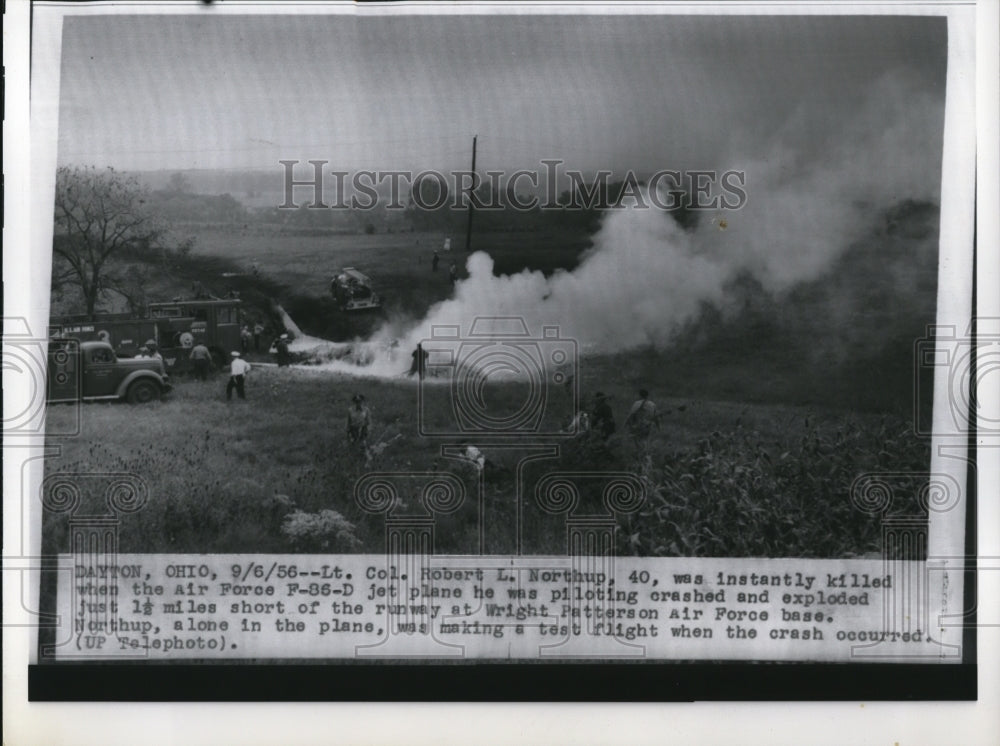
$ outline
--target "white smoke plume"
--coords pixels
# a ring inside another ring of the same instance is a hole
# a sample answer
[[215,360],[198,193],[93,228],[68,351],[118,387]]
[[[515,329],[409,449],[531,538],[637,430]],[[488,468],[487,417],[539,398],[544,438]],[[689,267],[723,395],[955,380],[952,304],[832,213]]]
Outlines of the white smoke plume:
[[[742,272],[750,272],[767,290],[778,293],[799,283],[819,279],[849,245],[862,239],[880,212],[902,198],[938,200],[943,120],[943,95],[918,89],[901,73],[883,77],[853,114],[839,119],[822,141],[795,116],[774,137],[776,144],[764,158],[731,162],[729,167],[746,171],[747,205],[740,210],[703,214],[695,231],[684,231],[667,211],[634,207],[608,211],[592,247],[574,271],[559,271],[547,278],[539,271],[494,277],[492,260],[486,253],[473,253],[467,260],[468,278],[457,284],[453,297],[432,307],[423,319],[403,325],[387,325],[350,356],[370,375],[391,376],[406,370],[415,344],[429,337],[434,325],[458,324],[465,333],[476,316],[522,316],[533,333],[539,334],[543,325],[559,325],[562,336],[575,338],[583,352],[614,352],[647,345],[666,346],[679,325],[695,317],[704,302],[724,306],[726,283]],[[343,361],[335,367],[352,368]]]

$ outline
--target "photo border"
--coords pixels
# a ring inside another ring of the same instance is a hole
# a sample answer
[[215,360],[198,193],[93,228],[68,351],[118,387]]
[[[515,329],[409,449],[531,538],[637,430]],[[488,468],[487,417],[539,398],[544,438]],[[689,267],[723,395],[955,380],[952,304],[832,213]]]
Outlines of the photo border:
[[[75,682],[74,686],[84,687],[83,691],[93,692],[95,685],[99,687],[103,685],[119,689],[120,701],[152,701],[144,698],[141,689],[144,682],[140,681],[142,674],[137,678],[128,669],[142,670],[135,667],[113,664],[92,666],[88,664],[82,665],[71,664],[64,667],[60,666],[58,674],[42,670],[52,667],[31,666],[28,670],[29,676],[28,680],[34,694],[46,694],[46,688],[52,684],[51,680],[47,681],[45,677],[65,676],[63,684],[68,683],[71,679]],[[49,160],[43,155],[39,156],[36,148],[40,140],[50,139],[54,138],[54,127],[47,128],[36,120],[32,127],[32,150],[30,160],[30,178],[32,186],[31,195],[36,198],[31,203],[32,226],[43,226],[40,230],[36,228],[31,231],[31,245],[38,246],[51,245],[51,221],[50,210],[44,209],[38,204],[37,194],[39,189],[43,192],[51,193],[49,186],[54,184],[55,162],[54,148]],[[958,573],[960,578],[964,576],[964,598],[959,612],[970,609],[973,615],[977,614],[980,607],[978,602],[973,602],[969,599],[978,599],[977,592],[984,584],[976,584],[975,548],[981,550],[994,546],[994,534],[988,534],[984,536],[983,532],[987,530],[983,525],[976,526],[975,521],[977,511],[983,521],[992,514],[990,509],[982,510],[983,505],[979,503],[979,510],[969,510],[960,525],[950,525],[947,532],[953,537],[957,531],[966,537],[976,536],[977,540],[973,542],[965,541],[966,550],[961,558],[951,558],[951,567]],[[215,682],[217,687],[224,687],[228,685],[234,688],[227,691],[238,691],[239,685],[235,682],[241,673],[251,675],[245,679],[251,683],[259,674],[255,673],[253,668],[245,665],[231,666],[214,664],[207,666],[200,664],[192,668],[196,669],[187,681],[183,679],[185,666],[181,665],[159,666],[146,668],[151,673],[157,673],[161,676],[167,676],[178,688],[171,688],[167,690],[176,693],[185,687],[194,687],[188,691],[198,692],[199,684],[195,682],[197,670],[201,671],[211,680]],[[957,202],[964,200],[971,210],[971,204],[968,200],[970,194],[965,192],[955,192],[953,188],[954,184],[949,184],[949,175],[948,170],[955,161],[967,161],[976,157],[976,142],[965,142],[958,143],[958,152],[953,152],[950,157],[946,144],[945,158],[942,176],[943,182],[948,186],[948,190],[942,189],[942,245],[945,244],[947,213],[960,213],[965,205],[952,205],[951,209],[947,209],[945,204],[950,195],[956,195],[952,198]],[[41,318],[47,318],[48,301],[48,267],[44,262],[40,262],[27,273],[31,282],[25,284],[35,287],[45,287],[44,298],[46,302],[42,303],[39,297],[31,297],[25,298],[23,294],[17,293],[11,293],[7,294],[8,307],[20,307],[30,309],[26,317],[30,320]],[[779,665],[763,664],[750,664],[745,666],[738,666],[744,672],[753,671],[759,674],[763,671],[768,671],[763,676],[773,675],[776,681],[780,681],[783,677],[786,682],[793,678],[788,672],[794,670],[810,677],[823,676],[823,671],[832,672],[838,664],[783,664]],[[974,683],[977,679],[977,670],[974,663],[965,663],[955,666],[931,666],[937,676],[954,674],[961,681],[951,682],[957,691],[975,696],[975,687],[970,687],[970,683]],[[869,691],[864,681],[852,681],[849,685],[845,685],[842,698],[828,692],[822,699],[843,699],[848,700],[867,699],[871,700],[885,698],[874,696],[856,696]],[[975,433],[970,433],[965,443],[954,444],[958,448],[967,448],[970,455],[974,456],[983,453],[995,454],[995,445],[991,442],[987,443],[977,442]],[[840,677],[834,673],[829,673],[830,681],[836,681],[841,678],[846,679],[853,679],[855,674],[871,673],[869,681],[880,681],[877,671],[882,664],[844,664],[854,669],[851,675]],[[978,647],[975,638],[976,626],[979,620],[974,616],[971,623],[966,623],[961,629],[961,633],[966,644],[962,652],[967,655]],[[969,8],[967,4],[952,3],[941,5],[924,5],[918,6],[917,11],[921,13],[933,13],[944,8],[951,15],[959,15],[959,11],[968,12]],[[921,685],[919,681],[920,675],[914,666],[910,665],[904,670],[911,688],[911,695],[903,694],[902,699],[924,699],[918,693]],[[33,61],[36,70],[43,69],[52,63],[51,52],[45,50],[44,45],[33,45],[32,53],[37,55]],[[554,12],[576,12],[597,13],[602,6],[590,5],[582,9],[577,6],[575,10],[564,3],[550,3],[543,6],[552,8]],[[349,664],[351,665],[326,667],[327,675],[343,673],[345,678],[350,678],[353,673],[356,677],[360,664]],[[989,264],[980,263],[978,267],[979,274],[981,281],[984,275],[988,278],[996,278],[996,258],[994,254],[988,258]],[[961,243],[962,232],[966,227],[959,224],[964,220],[957,216],[951,223],[949,241],[953,240],[957,243]],[[836,12],[852,13],[861,10],[870,11],[874,6],[852,4],[850,5],[842,4],[833,7]],[[912,14],[913,7],[904,3],[887,5],[883,4],[878,7],[891,12],[898,12],[902,14]],[[40,544],[40,524],[37,528],[32,524],[30,539],[26,554],[30,555],[32,545],[36,547]],[[416,3],[399,4],[396,8],[371,7],[367,12],[397,12],[398,8],[418,7],[422,4]],[[991,463],[985,470],[980,462],[979,479],[982,485],[984,479],[995,479],[996,473]],[[243,4],[228,4],[214,6],[210,11],[217,9],[221,12],[239,12]],[[986,221],[992,222],[992,231],[996,234],[996,224],[995,217],[985,217],[981,211],[975,214],[974,220],[982,225]],[[727,664],[694,664],[706,671],[725,672]],[[134,692],[135,697],[129,697],[127,692],[114,681],[128,681],[141,690]],[[465,8],[470,12],[497,12],[497,6],[490,4],[485,4],[473,9]],[[208,699],[198,701],[221,701],[229,699],[226,690],[221,691],[217,688],[214,695]],[[409,669],[412,678],[419,682],[419,675],[413,678],[412,671],[420,673],[430,670],[426,666],[414,667],[400,666],[399,669]],[[951,99],[952,83],[951,43],[949,43],[949,99]],[[784,5],[779,6],[769,5],[765,7],[770,12],[786,12],[791,6]],[[968,481],[967,486],[967,494],[972,506],[975,495],[973,481]],[[938,406],[940,391],[939,385],[935,392],[935,419],[942,414]],[[982,316],[983,301],[987,300],[990,308],[995,309],[995,298],[984,299],[980,297],[979,309]],[[366,666],[364,670],[392,671],[394,667],[382,665],[375,667]],[[527,664],[504,664],[505,669],[511,666],[522,666],[530,670],[533,666],[542,664],[525,663]],[[637,665],[644,666],[654,665],[665,666],[676,666],[684,664],[670,663],[647,663]],[[8,189],[5,193],[6,210],[10,210],[10,192],[14,190]],[[972,293],[972,266],[970,261],[968,281],[969,292]],[[123,9],[135,9],[137,5],[128,3],[117,3]],[[41,473],[40,460],[36,460],[34,472],[36,477]],[[198,4],[193,4],[187,12],[203,12]],[[748,5],[739,4],[734,12],[747,12]],[[36,453],[40,445],[36,444],[26,444],[32,453]],[[710,699],[713,697],[690,697],[680,696],[678,700],[695,699]],[[5,610],[9,609],[7,584],[5,584]],[[686,4],[682,7],[689,9],[702,9],[701,5]],[[293,675],[290,680],[294,680],[294,674],[306,675],[294,668],[287,670]],[[28,163],[20,163],[21,171],[26,174],[29,169]],[[652,697],[658,701],[670,701],[676,699],[672,697]],[[299,3],[295,6],[317,8],[318,6],[306,3]],[[939,293],[939,301],[938,312],[940,322],[941,314],[940,293],[946,292],[943,288]],[[26,195],[14,196],[14,200],[27,200]],[[572,671],[580,672],[576,669],[567,669],[569,678],[573,676]],[[980,119],[979,126],[980,132],[983,128],[981,111],[979,112]],[[891,686],[893,677],[889,676],[890,681],[882,682],[887,686]],[[5,258],[5,280],[8,275],[8,266]],[[5,489],[5,508],[8,507],[8,495]],[[954,114],[954,107],[950,102],[947,109]],[[951,698],[946,696],[936,696],[927,698],[940,699]],[[941,458],[939,449],[935,449],[935,458]],[[212,669],[224,672],[216,676],[212,673]],[[628,681],[627,677],[624,682],[619,681],[618,686],[625,686]],[[995,119],[995,109],[991,109],[989,115]],[[315,687],[322,687],[321,681],[314,681]],[[705,692],[711,693],[709,684],[705,684]],[[9,567],[10,563],[5,556],[5,570]],[[985,243],[992,240],[981,233]],[[948,127],[946,123],[946,143],[949,139]],[[741,697],[719,697],[723,699],[741,699]],[[638,698],[628,697],[632,701],[637,701],[645,698]],[[985,178],[980,169],[980,183]],[[987,584],[995,590],[996,582]],[[636,665],[630,665],[625,668],[631,671]],[[575,697],[565,700],[560,697],[558,700],[565,701],[575,700]],[[994,148],[992,155],[995,164],[996,153]],[[280,683],[272,677],[271,684]],[[972,50],[965,50],[965,54],[973,54]],[[448,665],[447,670],[454,671],[454,667]],[[58,57],[54,68],[58,71]],[[694,673],[695,680],[698,680],[699,673]],[[161,6],[157,12],[162,12],[165,6]],[[6,287],[11,288],[13,283],[8,282]],[[724,686],[721,679],[716,685]],[[981,200],[984,193],[980,190],[979,195]],[[5,541],[5,547],[9,547],[11,543]],[[272,668],[273,664],[269,664],[263,668]],[[798,687],[802,687],[802,681],[798,680]],[[772,674],[773,671],[781,671],[781,674]],[[995,130],[995,120],[990,124]],[[34,702],[38,697],[28,697]],[[30,328],[36,328],[36,324],[32,323]],[[610,664],[595,664],[606,667]],[[984,314],[994,316],[1000,316],[1000,314]],[[961,437],[965,435],[957,432],[957,436]],[[911,671],[915,674],[913,678],[909,675]],[[749,8],[758,8],[761,6],[749,6]],[[46,325],[42,324],[39,328],[44,329]],[[373,682],[372,686],[377,687],[377,682]],[[150,8],[144,8],[143,12],[147,12]],[[9,231],[5,225],[5,235]],[[4,647],[7,647],[6,634]],[[951,41],[951,34],[949,30],[949,42]],[[5,472],[7,472],[7,467],[5,458]],[[56,3],[51,6],[65,5]],[[995,180],[995,168],[992,176]],[[981,490],[979,494],[988,494]],[[571,666],[580,664],[562,664]],[[961,475],[964,482],[966,475]],[[987,484],[996,485],[995,481]],[[893,664],[886,664],[892,669]],[[848,696],[852,691],[855,696]],[[731,11],[734,6],[722,6],[729,7]],[[974,185],[970,184],[968,186],[974,189]],[[980,142],[983,142],[981,131]],[[8,393],[5,389],[5,400]],[[961,313],[957,313],[957,317],[961,317]],[[995,507],[991,511],[995,515]],[[431,692],[438,687],[433,686]],[[970,637],[972,644],[968,645]],[[874,687],[876,693],[879,687]],[[184,698],[184,701],[194,701]],[[899,677],[897,668],[897,682]],[[38,21],[37,14],[34,20]],[[971,225],[968,229],[971,234]],[[665,687],[670,690],[669,684]],[[792,693],[796,692],[793,686]],[[995,247],[997,243],[990,244]],[[697,669],[684,669],[694,671]],[[979,73],[982,78],[981,68]],[[70,690],[70,695],[75,690]],[[110,8],[110,4],[104,4]],[[992,194],[995,195],[995,187]],[[41,284],[37,281],[41,278]],[[987,287],[984,283],[981,287]],[[22,302],[27,304],[20,306]],[[5,446],[9,445],[5,440]],[[9,483],[5,478],[5,484]],[[76,688],[76,692],[82,691]],[[831,11],[828,6],[827,12]],[[970,21],[967,17],[965,22]],[[931,471],[934,467],[932,462]],[[655,685],[656,681],[650,684]],[[10,152],[9,147],[6,152]],[[68,697],[65,701],[70,701]],[[24,215],[25,211],[20,212]],[[38,542],[33,540],[37,538]],[[968,114],[967,110],[964,115]]]

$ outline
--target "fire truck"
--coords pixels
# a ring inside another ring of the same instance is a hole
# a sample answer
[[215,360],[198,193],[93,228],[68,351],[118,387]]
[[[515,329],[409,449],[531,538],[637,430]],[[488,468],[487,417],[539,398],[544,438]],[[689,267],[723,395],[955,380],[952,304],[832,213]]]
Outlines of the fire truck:
[[49,403],[115,399],[121,399],[133,404],[147,403],[159,398],[172,388],[163,362],[154,358],[118,358],[108,342],[100,341],[79,341],[75,339],[54,338],[49,341],[48,356],[48,384],[47,399]]
[[241,301],[237,299],[199,299],[149,303],[145,317],[137,318],[124,314],[99,314],[94,320],[83,317],[55,317],[50,320],[49,337],[75,339],[81,341],[102,341],[109,344],[118,358],[135,357],[148,340],[155,341],[169,373],[183,373],[191,368],[190,351],[199,342],[209,348],[216,367],[225,366],[231,351],[240,349],[240,323]]

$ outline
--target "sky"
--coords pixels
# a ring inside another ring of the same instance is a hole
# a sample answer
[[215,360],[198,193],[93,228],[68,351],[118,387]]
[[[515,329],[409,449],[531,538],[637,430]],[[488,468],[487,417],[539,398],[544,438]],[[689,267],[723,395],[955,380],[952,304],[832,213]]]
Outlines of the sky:
[[59,132],[59,164],[110,166],[125,170],[277,169],[279,159],[326,159],[332,169],[467,168],[473,135],[478,135],[478,170],[535,167],[541,158],[560,158],[577,170],[651,171],[663,168],[727,168],[771,157],[777,144],[807,161],[824,157],[824,143],[850,129],[856,113],[886,81],[943,104],[947,53],[946,21],[940,18],[779,16],[767,18],[656,16],[552,17],[506,15],[485,17],[199,16],[69,16],[64,21]]

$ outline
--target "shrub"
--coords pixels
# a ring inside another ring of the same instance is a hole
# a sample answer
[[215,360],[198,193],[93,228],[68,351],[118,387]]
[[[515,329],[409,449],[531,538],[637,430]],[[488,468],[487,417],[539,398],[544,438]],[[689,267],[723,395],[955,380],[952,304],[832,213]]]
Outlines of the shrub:
[[297,510],[286,516],[282,528],[282,533],[297,551],[321,551],[344,552],[357,550],[361,544],[355,535],[355,527],[338,512],[328,509],[313,513]]

